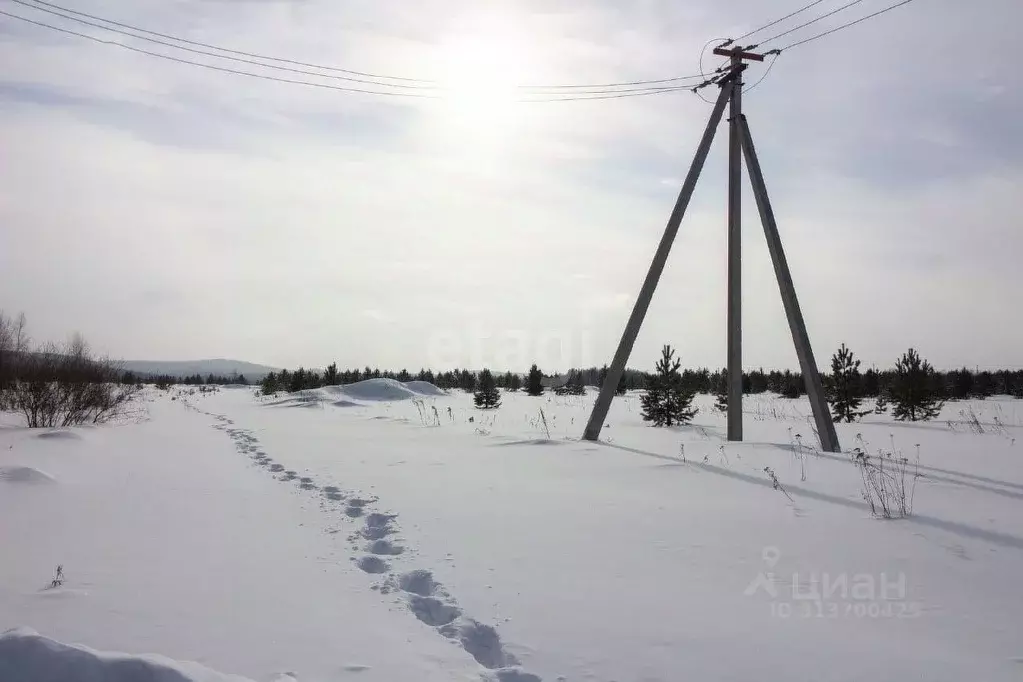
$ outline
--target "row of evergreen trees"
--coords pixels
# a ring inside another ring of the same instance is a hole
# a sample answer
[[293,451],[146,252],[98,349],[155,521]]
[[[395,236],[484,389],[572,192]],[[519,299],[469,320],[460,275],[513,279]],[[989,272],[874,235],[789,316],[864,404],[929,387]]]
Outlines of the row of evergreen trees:
[[[891,402],[893,418],[900,421],[932,420],[939,414],[942,404],[942,398],[937,390],[940,384],[934,380],[936,373],[927,361],[922,359],[915,349],[911,348],[897,360],[892,379],[877,397],[873,411],[880,414],[885,412]],[[861,409],[864,392],[864,379],[859,370],[860,362],[843,343],[832,359],[832,371],[827,383],[826,388],[834,419],[838,422],[854,422],[872,411]],[[969,397],[969,393],[965,392],[962,397]]]
[[242,374],[228,376],[209,374],[205,377],[198,373],[190,376],[182,377],[167,375],[139,375],[130,371],[124,371],[121,380],[121,384],[131,384],[140,383],[144,380],[155,384],[159,387],[167,387],[175,384],[198,385],[249,385],[248,379]]
[[[973,372],[967,369],[938,372],[912,348],[896,361],[895,369],[879,371],[873,368],[860,372],[860,363],[843,343],[832,359],[831,373],[821,376],[835,419],[839,421],[855,421],[867,412],[860,407],[864,398],[876,398],[874,410],[883,414],[891,403],[895,419],[920,420],[936,417],[943,400],[990,396],[999,392],[1023,398],[1023,371]],[[586,386],[602,386],[608,371],[607,367],[570,370],[566,379],[546,376],[534,363],[525,377],[511,372],[496,375],[487,368],[478,374],[466,369],[437,373],[425,369],[414,375],[406,370],[395,372],[372,369],[339,371],[335,362],[322,373],[304,369],[267,374],[262,383],[263,394],[341,384],[381,377],[404,381],[427,381],[445,389],[460,389],[474,393],[477,405],[488,410],[500,405],[499,388],[511,391],[523,390],[530,395],[541,395],[548,387],[560,395],[582,395]],[[707,368],[681,370],[681,361],[670,346],[665,347],[652,375],[627,369],[617,387],[618,394],[637,387],[645,388],[644,415],[656,424],[668,425],[688,422],[696,412],[691,407],[692,396],[699,392],[716,394],[716,408],[727,409],[727,370],[712,372]],[[805,392],[802,374],[789,371],[765,371],[761,369],[743,373],[743,394],[773,392],[795,399]],[[206,383],[242,383],[245,377],[232,377]],[[187,382],[204,383],[203,378],[197,375]]]
[[[370,368],[339,371],[335,362],[322,372],[304,369],[268,374],[261,383],[267,393],[301,390],[329,385],[346,384],[372,378],[389,378],[404,382],[415,380],[430,382],[444,389],[458,389],[473,393],[478,388],[479,374],[463,369],[439,373],[424,369],[414,374],[404,369],[397,372]],[[927,373],[927,390],[940,400],[953,400],[1004,394],[1023,398],[1023,370],[973,371],[965,368],[943,372],[931,368]],[[789,398],[797,398],[805,393],[803,378],[800,372],[756,369],[743,373],[743,394],[773,392]],[[703,368],[680,370],[682,385],[691,392],[716,394],[726,401],[727,371]],[[891,393],[899,375],[897,369],[881,370],[870,368],[852,377],[858,394],[863,397],[876,398]],[[601,387],[607,371],[607,366],[601,368],[573,369],[567,373],[568,381],[558,382],[559,375],[540,374],[541,383],[562,393],[566,387],[576,392],[580,386]],[[652,374],[627,368],[618,387],[619,392],[647,387]],[[525,388],[529,378],[516,373],[507,372],[493,374],[496,387],[513,391]],[[244,376],[203,378],[197,375],[182,380],[173,380],[181,383],[246,383]],[[827,387],[831,377],[824,374],[823,379]]]
[[[295,371],[283,370],[267,374],[261,382],[262,392],[267,395],[282,391],[289,392],[335,385],[343,385],[374,378],[389,378],[400,382],[419,381],[429,382],[445,390],[458,389],[473,393],[482,387],[483,376],[466,369],[462,369],[439,373],[423,369],[414,375],[404,368],[397,372],[370,368],[338,370],[336,363],[332,363],[322,373],[300,367]],[[607,371],[607,367],[582,370],[570,370],[565,381],[561,382],[557,375],[547,376],[534,363],[525,376],[510,372],[495,374],[485,369],[497,388],[513,391],[523,390],[531,395],[540,395],[549,387],[559,394],[583,394],[586,386],[601,386]],[[647,374],[633,370],[625,370],[618,386],[618,393],[645,386]]]
[[[939,373],[911,347],[896,362],[895,369],[884,373],[885,383],[878,382],[874,412],[885,413],[890,403],[893,417],[899,421],[916,421],[933,419],[938,415],[942,406],[944,382],[937,380]],[[696,392],[680,370],[681,361],[669,345],[664,345],[661,357],[648,381],[646,393],[641,399],[643,419],[657,426],[669,426],[689,423],[698,411],[692,404]],[[844,343],[832,357],[831,374],[822,377],[826,393],[835,421],[853,423],[872,411],[861,409],[868,385],[866,374],[860,372],[860,362]],[[966,370],[949,373],[953,378],[953,394],[963,399],[975,395],[970,389],[976,382],[967,383],[962,377],[971,374]],[[717,389],[716,407],[722,411],[727,408],[727,373],[721,372]]]

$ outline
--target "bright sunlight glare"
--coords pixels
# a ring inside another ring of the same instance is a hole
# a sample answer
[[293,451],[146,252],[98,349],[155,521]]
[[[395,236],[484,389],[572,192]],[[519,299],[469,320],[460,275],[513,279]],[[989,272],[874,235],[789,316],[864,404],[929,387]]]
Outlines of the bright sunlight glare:
[[438,59],[438,79],[444,89],[444,106],[440,107],[446,128],[473,144],[498,145],[516,132],[520,112],[516,102],[524,96],[519,86],[529,80],[530,74],[540,72],[528,33],[518,27],[513,17],[494,14],[469,16],[457,23],[440,43]]

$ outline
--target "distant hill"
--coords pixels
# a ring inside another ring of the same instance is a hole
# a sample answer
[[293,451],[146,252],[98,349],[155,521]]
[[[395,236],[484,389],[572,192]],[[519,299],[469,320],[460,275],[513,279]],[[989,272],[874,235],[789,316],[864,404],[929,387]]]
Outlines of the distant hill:
[[244,375],[248,381],[257,381],[271,371],[277,371],[278,368],[242,361],[226,359],[206,359],[202,360],[170,361],[126,361],[122,363],[124,369],[140,374],[157,375],[167,375],[177,377],[184,377],[199,374],[205,377],[211,374],[221,376]]

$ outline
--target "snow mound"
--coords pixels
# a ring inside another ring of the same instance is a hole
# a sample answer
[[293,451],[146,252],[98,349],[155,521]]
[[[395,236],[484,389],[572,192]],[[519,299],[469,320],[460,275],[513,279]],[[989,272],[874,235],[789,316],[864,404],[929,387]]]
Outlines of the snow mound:
[[28,628],[16,628],[0,635],[0,680],[35,682],[146,682],[248,682],[245,678],[217,673],[196,663],[175,661],[158,655],[133,655],[96,651],[80,645],[67,645],[45,637]]
[[267,404],[274,406],[300,407],[316,407],[328,402],[337,407],[360,407],[366,402],[375,402],[417,399],[448,395],[432,383],[421,381],[403,383],[393,379],[383,378],[374,378],[344,385],[336,385],[297,391]]
[[4,480],[13,483],[45,484],[57,482],[54,477],[36,468],[20,466],[5,466],[0,468],[0,480]]
[[406,400],[421,397],[419,393],[409,388],[404,384],[392,379],[374,378],[342,386],[337,388],[338,392],[351,398],[358,400],[384,401],[391,400]]
[[422,381],[415,381],[403,383],[393,379],[381,378],[373,378],[350,384],[330,387],[319,389],[324,395],[343,396],[354,400],[373,401],[407,400],[446,395],[444,391],[431,383]]
[[424,396],[443,396],[448,394],[444,390],[429,382],[423,381],[411,381],[403,384],[410,390]]

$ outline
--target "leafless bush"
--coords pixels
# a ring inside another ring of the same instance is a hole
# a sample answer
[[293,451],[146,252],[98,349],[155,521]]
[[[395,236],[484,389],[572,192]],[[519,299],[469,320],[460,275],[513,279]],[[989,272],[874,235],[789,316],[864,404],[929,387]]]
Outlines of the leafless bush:
[[898,456],[892,451],[881,451],[877,457],[872,457],[859,448],[853,450],[854,461],[860,471],[863,484],[861,494],[869,506],[873,515],[889,519],[906,517],[912,514],[916,481],[919,477],[919,461],[911,470],[907,456]]
[[87,344],[79,334],[63,346],[48,344],[32,352],[22,352],[16,355],[8,355],[7,380],[0,392],[0,407],[22,413],[29,427],[65,427],[88,423],[101,423],[123,415],[129,403],[140,392],[136,384],[119,384],[120,368],[110,360],[93,358]]

